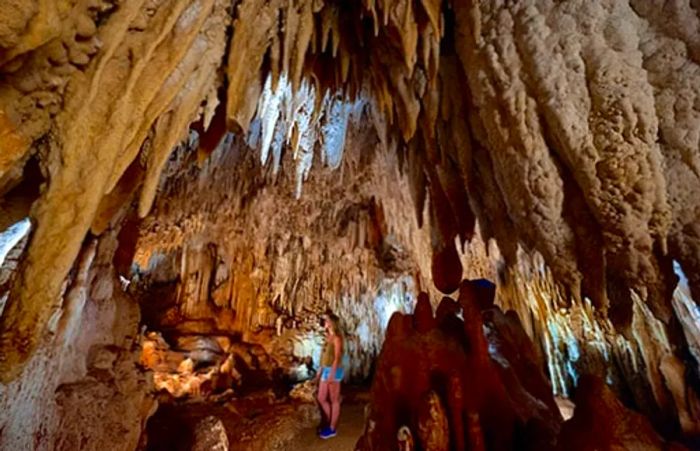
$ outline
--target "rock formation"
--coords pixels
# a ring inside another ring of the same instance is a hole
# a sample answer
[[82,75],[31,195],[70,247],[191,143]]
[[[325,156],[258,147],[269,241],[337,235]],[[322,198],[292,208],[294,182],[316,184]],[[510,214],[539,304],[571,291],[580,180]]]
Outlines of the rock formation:
[[[0,393],[9,406],[32,390],[31,406],[0,418],[0,446],[45,447],[75,443],[57,428],[83,400],[71,387],[127,404],[134,417],[119,429],[134,443],[152,402],[137,362],[140,325],[164,333],[169,353],[182,337],[222,337],[250,345],[291,372],[319,346],[314,316],[329,307],[341,314],[356,337],[349,347],[358,379],[370,374],[391,312],[412,310],[416,293],[425,291],[440,314],[432,320],[427,299],[416,304],[417,337],[447,328],[455,333],[444,339],[464,368],[475,367],[493,379],[492,394],[514,434],[489,435],[494,407],[482,406],[460,375],[444,375],[464,397],[466,412],[484,414],[457,422],[472,442],[503,447],[527,437],[546,443],[553,435],[550,398],[530,417],[518,407],[544,398],[543,380],[531,363],[544,356],[557,394],[570,395],[583,368],[609,379],[625,403],[645,413],[666,437],[698,434],[698,332],[696,299],[700,299],[700,31],[697,1],[587,0],[459,1],[215,0],[12,0],[0,9],[0,275]],[[500,272],[498,302],[519,315],[522,327],[510,313],[474,314],[457,328],[451,303],[437,300],[458,290],[462,278],[493,277]],[[454,411],[438,391],[416,393],[413,409],[436,430],[442,430],[441,412]],[[478,346],[462,349],[466,337],[475,344],[491,338],[510,365],[508,371]],[[444,446],[444,441],[414,426],[401,437],[418,445]],[[507,343],[526,343],[526,333],[538,344],[517,361]],[[412,336],[398,319],[391,334]],[[404,423],[392,425],[391,441]],[[482,339],[481,321],[492,335]]]
[[[691,307],[686,285],[682,283],[674,293],[673,306],[677,316],[685,325],[677,329],[665,327],[650,311],[637,296],[633,296],[632,334],[619,334],[609,319],[605,317],[587,300],[582,303],[573,300],[569,309],[558,307],[566,303],[565,296],[553,280],[551,272],[543,267],[541,259],[530,259],[520,254],[520,266],[504,275],[499,287],[499,304],[524,319],[523,323],[528,335],[540,343],[547,360],[549,376],[556,394],[570,397],[583,375],[595,375],[608,383],[628,406],[633,406],[652,419],[656,427],[672,435],[683,434],[695,437],[698,425],[697,388],[694,374],[697,370],[697,358],[692,346],[680,353],[675,340],[694,340],[695,330],[691,325],[695,307]],[[673,337],[676,332],[682,332],[685,338]]]
[[[372,400],[364,434],[356,446],[358,450],[422,449],[426,450],[505,449],[686,449],[679,444],[665,442],[645,417],[624,407],[601,379],[590,375],[583,376],[573,399],[576,405],[573,418],[563,423],[541,364],[533,354],[534,349],[516,317],[504,314],[492,304],[494,293],[483,290],[481,281],[465,281],[460,285],[459,301],[444,297],[434,317],[426,296],[421,294],[414,315],[396,314],[392,317],[372,388]],[[463,320],[455,314],[461,308]],[[481,334],[482,323],[488,333]]]
[[647,419],[639,414],[625,408],[600,378],[586,376],[581,381],[574,399],[577,405],[574,417],[563,425],[561,435],[559,440],[561,449],[581,450],[596,449],[617,449],[682,450],[686,448],[677,443],[666,443],[651,426]]
[[152,396],[152,378],[137,369],[140,349],[138,329],[140,314],[138,304],[122,291],[110,261],[117,241],[113,233],[108,233],[98,240],[90,240],[81,252],[76,270],[67,282],[61,299],[62,307],[56,313],[36,355],[17,380],[0,387],[0,429],[0,449],[78,449],[82,448],[123,450],[136,449],[147,418],[155,411],[157,404]]
[[194,435],[194,442],[193,451],[229,451],[229,442],[223,425],[220,420],[219,420],[211,416],[202,420],[197,426]]
[[[487,340],[482,331],[484,323],[477,301],[488,296],[480,293],[476,283],[465,281],[460,286],[459,301],[444,297],[434,317],[427,296],[421,294],[414,315],[395,314],[390,323],[372,387],[372,404],[365,434],[358,443],[358,450],[396,449],[396,431],[407,424],[422,449],[540,449],[555,446],[561,420],[551,391],[536,390],[549,385],[535,361],[531,368],[512,364],[508,359],[521,352],[528,354],[529,340],[517,341],[505,335],[499,350]],[[498,327],[499,336],[507,332],[507,328]],[[461,310],[464,320],[455,314]],[[436,448],[426,446],[432,442]]]
[[[475,210],[487,238],[495,237],[508,262],[512,262],[515,242],[540,252],[556,276],[576,297],[587,295],[601,308],[613,307],[615,324],[628,327],[632,308],[626,289],[634,289],[665,324],[671,320],[670,296],[675,283],[670,264],[674,258],[685,268],[692,291],[697,293],[700,244],[692,237],[697,215],[697,143],[693,141],[698,122],[691,106],[698,79],[694,30],[698,17],[688,4],[667,9],[642,3],[568,2],[561,6],[533,0],[512,5],[495,1],[469,5],[455,5],[370,2],[347,6],[308,0],[297,2],[158,1],[147,7],[139,0],[117,5],[109,1],[79,2],[68,9],[36,2],[4,12],[2,37],[3,167],[4,193],[17,182],[27,161],[35,158],[49,182],[31,211],[37,225],[28,252],[28,264],[8,302],[7,320],[3,324],[4,375],[14,375],[30,354],[51,308],[37,297],[56,298],[87,231],[100,232],[115,206],[138,191],[141,217],[149,212],[168,155],[200,113],[204,130],[222,113],[230,130],[249,132],[257,112],[262,122],[263,160],[281,122],[279,139],[289,142],[301,172],[307,173],[317,126],[327,142],[341,143],[347,113],[328,94],[368,99],[381,141],[403,154],[409,166],[419,212],[429,186],[436,269],[454,267],[453,237],[471,238]],[[70,196],[78,213],[68,214],[62,199]],[[224,76],[227,82],[225,99],[216,94]],[[332,166],[337,165],[336,152],[325,153]],[[88,149],[100,147],[98,160]],[[293,98],[276,94],[291,89]],[[683,25],[667,26],[675,18]],[[468,96],[449,96],[467,90]]]

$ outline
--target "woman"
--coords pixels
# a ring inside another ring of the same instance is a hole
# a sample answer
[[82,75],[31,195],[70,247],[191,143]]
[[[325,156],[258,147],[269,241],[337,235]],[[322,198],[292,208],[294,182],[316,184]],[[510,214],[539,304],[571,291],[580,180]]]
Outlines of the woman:
[[321,406],[327,426],[321,429],[319,436],[324,440],[335,436],[340,412],[340,384],[344,375],[342,364],[344,341],[339,324],[339,318],[331,312],[323,314],[323,321],[326,337],[321,359],[321,369],[316,378],[320,380],[318,395],[318,400]]

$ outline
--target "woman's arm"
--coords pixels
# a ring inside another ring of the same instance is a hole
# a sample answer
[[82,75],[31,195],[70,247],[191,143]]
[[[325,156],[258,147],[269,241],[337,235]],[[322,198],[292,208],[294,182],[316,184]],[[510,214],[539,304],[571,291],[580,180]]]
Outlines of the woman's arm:
[[334,359],[333,363],[331,367],[331,371],[329,376],[328,381],[331,382],[335,381],[335,376],[338,365],[339,367],[342,348],[342,342],[340,337],[336,335],[334,338]]

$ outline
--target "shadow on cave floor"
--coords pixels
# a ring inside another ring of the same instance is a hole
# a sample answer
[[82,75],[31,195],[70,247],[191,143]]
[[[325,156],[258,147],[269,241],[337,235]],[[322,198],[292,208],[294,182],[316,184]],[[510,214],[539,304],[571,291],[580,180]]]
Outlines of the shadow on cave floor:
[[358,440],[362,434],[364,427],[364,410],[365,404],[351,401],[346,403],[343,407],[336,437],[328,440],[323,440],[318,437],[315,427],[305,428],[284,450],[289,451],[297,450],[318,451],[353,451]]
[[206,402],[188,403],[163,403],[147,424],[145,449],[149,451],[189,451],[195,449],[210,449],[216,441],[217,431],[207,419],[213,417],[224,427],[229,444],[229,449],[239,451],[274,451],[309,450],[352,451],[364,428],[364,410],[369,398],[367,387],[344,386],[343,409],[337,436],[329,440],[321,440],[315,432],[319,421],[318,408],[315,403],[303,402],[290,399],[271,399],[268,392],[258,392],[240,399],[219,403]]

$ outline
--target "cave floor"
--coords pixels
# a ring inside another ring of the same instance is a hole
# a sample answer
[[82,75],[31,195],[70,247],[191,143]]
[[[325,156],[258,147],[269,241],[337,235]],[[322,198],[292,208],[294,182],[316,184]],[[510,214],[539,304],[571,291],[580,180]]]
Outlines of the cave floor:
[[[202,440],[202,434],[197,432],[199,423],[205,418],[212,416],[218,419],[225,430],[231,451],[291,451],[304,450],[353,451],[364,427],[364,410],[369,398],[367,390],[350,387],[343,394],[343,405],[337,437],[323,441],[318,437],[316,430],[319,421],[318,408],[315,403],[273,399],[263,393],[224,403],[182,403],[162,405],[148,423],[146,451],[175,451],[197,449],[196,444]],[[216,433],[205,430],[204,434],[206,443]]]
[[356,402],[348,402],[341,411],[341,417],[337,435],[331,439],[323,440],[317,436],[315,427],[305,428],[284,450],[289,451],[299,450],[318,451],[353,451],[358,440],[363,432],[364,424],[364,404]]

